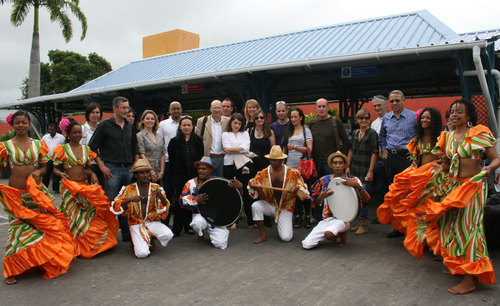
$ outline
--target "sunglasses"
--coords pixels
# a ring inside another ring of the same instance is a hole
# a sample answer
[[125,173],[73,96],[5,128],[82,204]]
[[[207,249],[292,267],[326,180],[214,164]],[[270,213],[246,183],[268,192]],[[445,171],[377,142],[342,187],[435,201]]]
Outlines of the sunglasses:
[[264,116],[258,116],[256,117],[254,118],[256,119],[265,119]]
[[394,99],[389,101],[391,103],[399,103],[403,100],[398,99]]
[[285,106],[286,102],[284,101],[278,101],[277,103],[276,101],[276,106],[281,105],[279,104],[284,104]]
[[368,116],[364,117],[358,117],[359,120],[370,120],[370,117],[366,117]]

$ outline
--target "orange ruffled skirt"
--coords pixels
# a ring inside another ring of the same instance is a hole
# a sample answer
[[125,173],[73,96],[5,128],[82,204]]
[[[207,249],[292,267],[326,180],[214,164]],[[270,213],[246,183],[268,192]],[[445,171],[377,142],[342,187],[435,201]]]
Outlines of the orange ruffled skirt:
[[5,278],[16,276],[34,267],[41,267],[45,272],[43,277],[47,279],[56,277],[67,272],[70,264],[75,255],[73,244],[66,217],[56,209],[52,201],[42,189],[42,183],[38,186],[33,178],[29,177],[27,181],[27,190],[21,190],[0,184],[0,200],[9,215],[9,236],[4,262],[3,274]]
[[71,232],[74,240],[75,254],[85,258],[91,258],[97,254],[113,248],[117,245],[117,241],[116,237],[119,227],[116,217],[110,210],[110,203],[103,190],[100,185],[89,185],[85,182],[78,182],[62,179],[60,211],[68,218]]

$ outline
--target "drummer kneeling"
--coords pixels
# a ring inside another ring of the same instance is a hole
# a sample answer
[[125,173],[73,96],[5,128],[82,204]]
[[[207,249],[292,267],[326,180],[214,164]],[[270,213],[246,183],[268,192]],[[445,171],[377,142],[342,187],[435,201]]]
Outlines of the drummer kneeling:
[[334,174],[324,176],[317,181],[313,187],[312,195],[313,205],[323,207],[323,220],[318,223],[312,230],[308,236],[302,241],[303,248],[308,249],[314,248],[322,241],[326,239],[335,242],[338,236],[341,240],[340,246],[347,246],[347,232],[350,227],[350,222],[345,222],[334,217],[325,199],[332,195],[333,191],[328,188],[331,180],[335,177],[339,177],[344,180],[342,184],[353,187],[358,190],[361,199],[363,203],[368,203],[370,197],[368,193],[363,189],[361,181],[356,177],[345,174],[345,170],[348,164],[348,158],[342,153],[338,151],[328,156],[328,164],[333,170]]
[[309,199],[309,192],[299,172],[285,165],[284,160],[288,156],[282,152],[280,146],[275,145],[271,149],[269,154],[264,156],[270,160],[270,166],[258,172],[256,176],[250,180],[247,187],[250,195],[255,199],[259,199],[252,204],[252,209],[253,219],[257,225],[261,235],[252,242],[256,243],[260,243],[267,240],[267,234],[264,225],[264,216],[273,216],[278,228],[278,233],[282,241],[290,241],[293,236],[293,214],[297,197],[302,200]]
[[[189,224],[198,235],[198,243],[203,244],[204,242],[204,237],[203,230],[207,230],[212,244],[217,248],[224,249],[228,246],[229,230],[224,226],[216,226],[209,224],[205,218],[198,211],[197,206],[206,204],[209,199],[207,193],[198,194],[199,188],[207,181],[213,178],[212,173],[216,166],[212,164],[210,158],[204,157],[201,161],[194,162],[194,167],[197,168],[198,175],[199,176],[188,181],[185,185],[183,189],[180,201],[180,205],[188,209],[193,209],[192,222]],[[229,181],[228,185],[232,188],[238,188],[241,193],[242,183],[235,179]]]
[[149,181],[151,168],[145,159],[138,159],[134,164],[131,171],[138,182],[122,187],[122,188],[113,202],[111,207],[111,211],[116,214],[124,214],[128,215],[128,222],[135,254],[139,258],[146,258],[150,253],[150,247],[154,249],[154,243],[152,244],[152,236],[156,237],[164,248],[173,237],[172,231],[166,226],[159,221],[167,217],[170,204],[166,198],[165,193],[159,185]]

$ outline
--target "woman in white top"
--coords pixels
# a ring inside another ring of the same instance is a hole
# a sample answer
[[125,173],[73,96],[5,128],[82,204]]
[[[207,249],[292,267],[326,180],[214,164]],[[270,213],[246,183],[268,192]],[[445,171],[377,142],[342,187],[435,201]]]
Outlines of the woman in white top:
[[[290,113],[290,123],[284,132],[282,144],[284,151],[288,156],[286,165],[296,170],[303,154],[307,154],[307,151],[312,152],[312,144],[313,144],[311,131],[304,125],[305,119],[304,112],[298,108],[292,110]],[[303,201],[299,200],[296,201],[295,212],[295,228],[299,228],[302,220],[302,214],[304,210],[304,225],[307,229],[311,227],[310,220],[311,211],[310,209],[311,203],[309,199]],[[313,182],[305,182],[309,185]]]
[[93,134],[98,124],[101,120],[103,115],[102,108],[99,103],[92,102],[86,107],[85,112],[86,123],[82,127],[82,138],[79,144],[88,145]]
[[[95,102],[91,102],[85,109],[85,113],[86,123],[82,127],[82,138],[79,143],[83,145],[88,145],[98,124],[101,120],[103,115],[103,111],[101,105]],[[97,176],[99,183],[102,184],[104,180],[103,174],[100,170],[95,161],[92,161],[90,168]]]
[[223,148],[225,153],[224,160],[224,168],[223,170],[225,179],[233,179],[235,176],[243,185],[243,196],[245,213],[247,217],[248,226],[254,228],[255,224],[253,221],[251,207],[252,201],[249,195],[246,187],[250,178],[252,171],[252,166],[250,158],[248,163],[241,165],[240,164],[238,169],[235,164],[235,157],[241,158],[245,153],[249,152],[250,144],[250,138],[248,133],[245,129],[245,118],[239,113],[234,113],[231,117],[222,136]]

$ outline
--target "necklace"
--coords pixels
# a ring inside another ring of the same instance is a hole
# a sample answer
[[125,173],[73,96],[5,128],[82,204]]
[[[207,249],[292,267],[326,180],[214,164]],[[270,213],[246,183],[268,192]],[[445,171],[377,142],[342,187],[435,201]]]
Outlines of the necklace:
[[366,133],[367,130],[366,130],[363,132],[362,133],[360,129],[358,137],[360,139],[362,139]]
[[256,129],[255,129],[257,132],[257,137],[262,137],[262,130],[260,131]]

